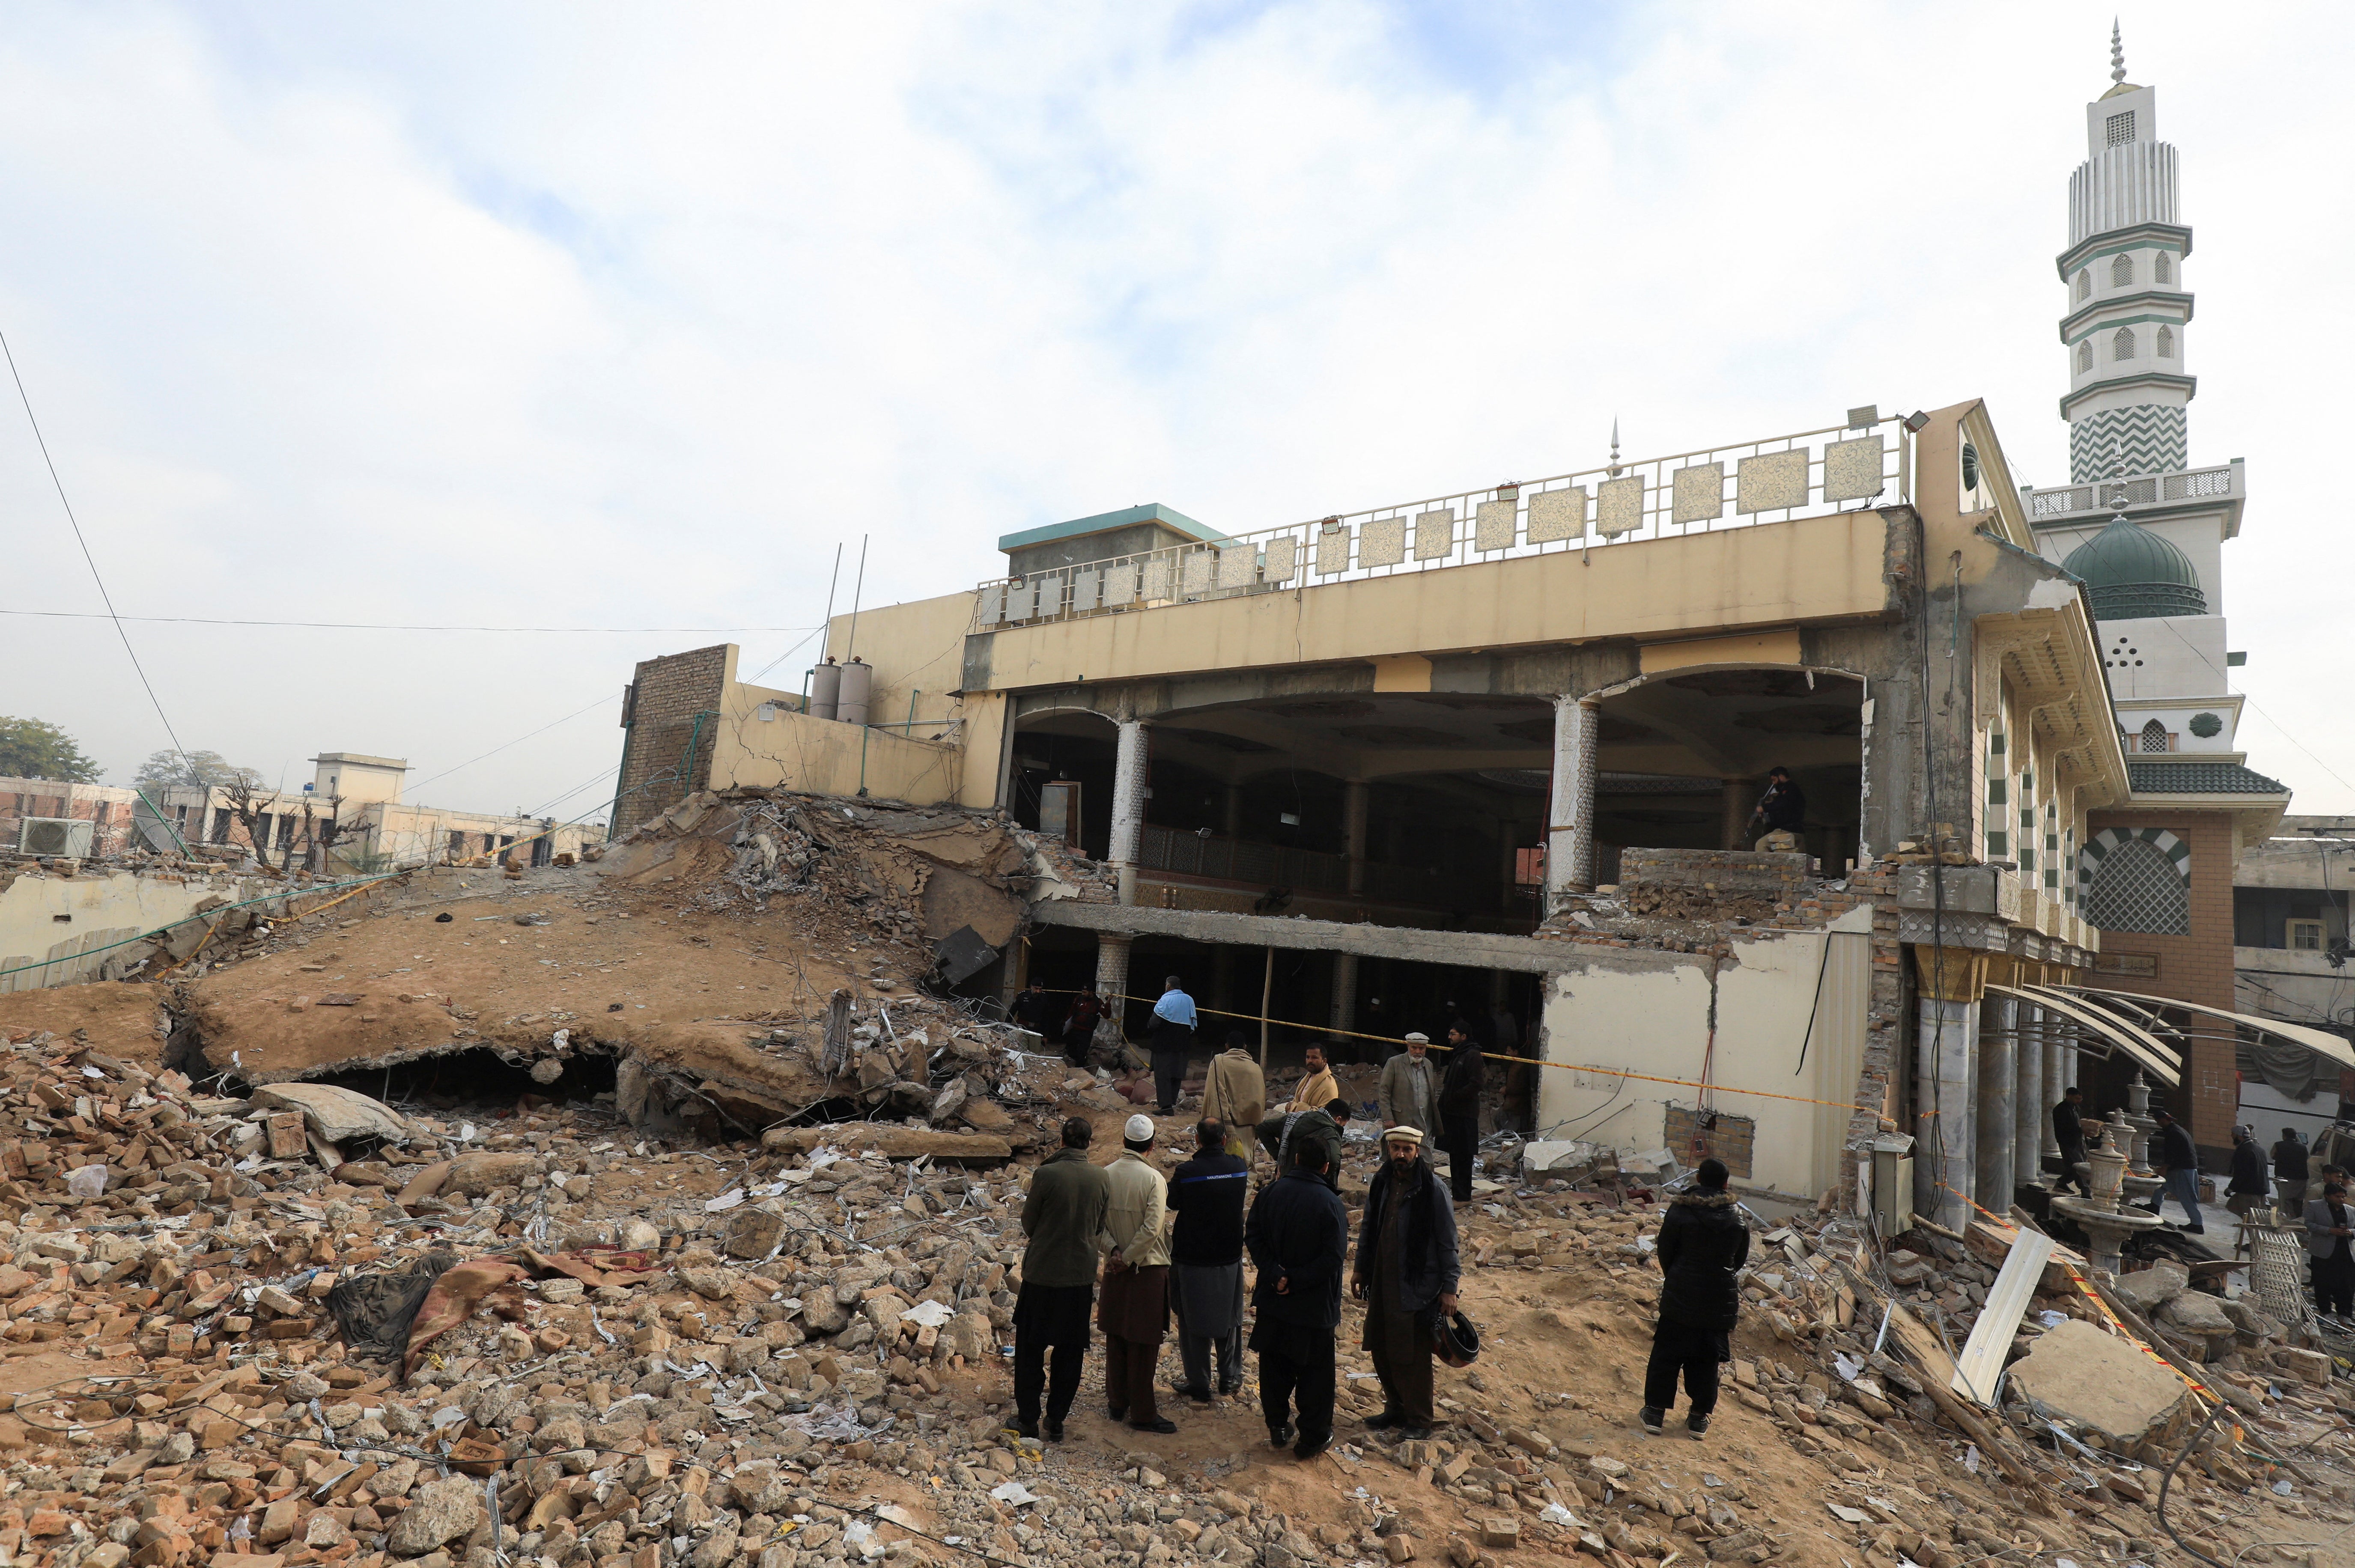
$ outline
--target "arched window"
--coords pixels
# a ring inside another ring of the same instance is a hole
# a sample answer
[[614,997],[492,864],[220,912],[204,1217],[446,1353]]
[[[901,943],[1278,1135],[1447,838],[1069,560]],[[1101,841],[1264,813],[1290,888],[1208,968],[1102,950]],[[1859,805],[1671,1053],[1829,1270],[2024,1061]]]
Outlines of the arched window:
[[2170,326],[2162,325],[2157,330],[2155,354],[2158,358],[2171,359],[2176,358],[2176,344],[2174,332]]
[[2169,750],[2169,736],[2163,724],[2158,719],[2149,720],[2139,733],[2139,750],[2144,753],[2163,753]]
[[2083,301],[2090,297],[2093,287],[2089,270],[2081,269],[2075,282],[2075,298],[2079,301]]
[[2121,327],[2114,335],[2112,341],[2113,360],[2125,361],[2135,357],[2135,338],[2131,328]]
[[2081,865],[2100,848],[2104,849],[2085,885],[2083,916],[2102,930],[2189,935],[2188,857],[2170,853],[2169,844],[2179,846],[2171,834],[2160,834],[2165,842],[2141,837],[2111,839],[2116,830],[2105,830],[2100,838],[2112,840],[2106,846],[2089,845]]
[[2078,373],[2083,373],[2093,369],[2094,350],[2091,339],[2087,338],[2079,344],[2076,357]]
[[2154,281],[2160,284],[2172,284],[2174,281],[2171,253],[2160,251],[2154,258]]
[[2131,255],[2122,253],[2114,259],[2111,272],[2111,283],[2113,287],[2126,287],[2134,282],[2134,264]]

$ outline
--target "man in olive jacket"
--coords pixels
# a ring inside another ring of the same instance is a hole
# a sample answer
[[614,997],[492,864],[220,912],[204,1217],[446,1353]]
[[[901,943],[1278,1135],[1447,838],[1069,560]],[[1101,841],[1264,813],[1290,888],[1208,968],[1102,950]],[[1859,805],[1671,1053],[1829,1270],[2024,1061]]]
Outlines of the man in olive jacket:
[[1665,1277],[1639,1421],[1648,1435],[1659,1436],[1668,1408],[1674,1404],[1679,1372],[1689,1400],[1686,1427],[1697,1436],[1705,1433],[1719,1394],[1719,1364],[1730,1359],[1730,1335],[1739,1309],[1737,1274],[1748,1257],[1750,1235],[1727,1186],[1730,1172],[1714,1158],[1701,1160],[1692,1189],[1671,1199],[1656,1238],[1656,1255]]
[[[1019,1222],[1028,1239],[1014,1319],[1016,1347],[1014,1379],[1018,1430],[1024,1436],[1039,1436],[1041,1390],[1046,1393],[1044,1434],[1050,1441],[1061,1441],[1065,1417],[1079,1390],[1093,1300],[1098,1234],[1103,1224],[1110,1189],[1105,1172],[1087,1159],[1093,1128],[1087,1119],[1073,1117],[1062,1126],[1060,1150],[1039,1166],[1032,1178]],[[1052,1351],[1051,1385],[1046,1360]]]

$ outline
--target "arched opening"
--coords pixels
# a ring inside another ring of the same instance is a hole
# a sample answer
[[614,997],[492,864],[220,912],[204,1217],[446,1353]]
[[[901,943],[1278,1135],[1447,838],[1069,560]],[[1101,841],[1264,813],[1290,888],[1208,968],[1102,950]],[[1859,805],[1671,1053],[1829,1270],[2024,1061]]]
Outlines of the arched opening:
[[2078,301],[2087,300],[2091,295],[2093,287],[2089,270],[2081,269],[2076,280],[2075,288],[2075,296]]
[[2080,374],[2088,372],[2093,368],[2094,350],[2092,341],[2088,338],[2079,343],[2076,355],[2076,368]]
[[2121,327],[2112,338],[2113,361],[2127,361],[2135,356],[2135,336],[2131,328]]
[[1007,803],[1015,821],[1023,827],[1039,831],[1052,785],[1077,784],[1078,823],[1074,836],[1075,849],[1091,858],[1101,859],[1108,853],[1118,730],[1114,721],[1088,710],[1062,709],[1022,716],[1017,723]]
[[2172,258],[2170,253],[2161,251],[2154,258],[2154,280],[2156,283],[2171,285],[2174,281]]
[[2134,280],[2134,264],[2132,257],[2126,254],[2119,254],[2113,261],[2111,271],[2111,282],[2113,287],[2129,287]]
[[2162,359],[2172,359],[2176,357],[2176,335],[2171,326],[2162,325],[2158,328],[2156,334],[2156,356]]

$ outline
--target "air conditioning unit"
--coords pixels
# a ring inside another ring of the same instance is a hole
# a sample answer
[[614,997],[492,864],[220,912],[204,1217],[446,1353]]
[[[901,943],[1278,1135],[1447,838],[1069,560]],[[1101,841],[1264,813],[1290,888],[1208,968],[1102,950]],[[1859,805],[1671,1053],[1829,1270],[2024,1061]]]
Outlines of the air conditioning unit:
[[91,849],[93,823],[89,820],[35,818],[19,819],[18,853],[41,857],[88,858]]

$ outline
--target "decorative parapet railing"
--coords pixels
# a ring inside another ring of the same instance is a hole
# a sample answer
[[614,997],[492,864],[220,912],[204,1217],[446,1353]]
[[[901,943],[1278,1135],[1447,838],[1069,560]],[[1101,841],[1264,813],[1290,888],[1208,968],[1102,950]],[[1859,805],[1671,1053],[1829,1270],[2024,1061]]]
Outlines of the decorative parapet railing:
[[2170,472],[2117,476],[2095,482],[2041,490],[2023,485],[2020,495],[2032,524],[2090,520],[2144,506],[2176,506],[2206,500],[2244,501],[2244,465],[2236,461],[2224,465]]
[[975,593],[975,630],[1044,622],[1651,540],[1778,521],[1858,503],[1910,502],[1913,435],[1893,417],[1859,423],[1443,495],[1219,539],[985,582]]

